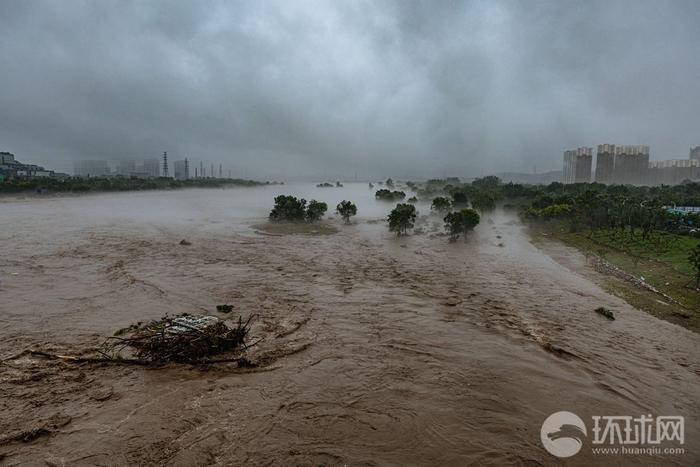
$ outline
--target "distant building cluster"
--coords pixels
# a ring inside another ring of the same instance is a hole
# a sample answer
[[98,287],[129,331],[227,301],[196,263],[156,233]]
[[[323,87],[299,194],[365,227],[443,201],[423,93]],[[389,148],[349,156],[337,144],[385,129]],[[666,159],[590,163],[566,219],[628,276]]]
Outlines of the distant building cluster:
[[700,180],[700,147],[690,148],[689,159],[681,159],[657,161],[650,161],[650,151],[649,146],[641,145],[626,145],[600,144],[597,148],[595,170],[592,170],[592,147],[582,147],[564,152],[563,171],[563,183],[580,183],[593,181],[605,184],[620,184],[643,185],[678,184],[688,180]]
[[156,158],[139,161],[127,159],[122,160],[115,164],[111,164],[105,160],[82,160],[74,162],[74,176],[84,178],[98,178],[105,177],[120,176],[129,178],[133,177],[140,178],[155,178],[160,177],[161,173],[160,161]]
[[40,166],[32,164],[26,164],[21,162],[16,159],[14,154],[7,152],[0,152],[0,181],[7,179],[18,178],[22,177],[27,178],[40,178],[53,177],[60,178],[67,177],[68,174],[58,173]]
[[[99,177],[159,178],[158,177],[172,178],[179,180],[210,178],[216,178],[217,174],[213,163],[209,168],[205,167],[204,162],[200,162],[198,167],[192,167],[188,158],[180,160],[170,161],[167,152],[163,152],[161,159],[152,158],[141,161],[130,159],[124,159],[114,163],[102,160],[82,160],[75,163],[74,172],[75,176],[84,178]],[[218,170],[218,178],[224,178],[223,166],[219,163]],[[228,177],[231,178],[231,170],[228,170]]]
[[[180,180],[186,180],[194,178],[217,178],[213,163],[208,171],[203,162],[199,163],[199,170],[196,166],[192,174],[189,159],[175,160],[169,165],[167,153],[163,153],[162,159],[156,158],[151,158],[143,160],[123,159],[118,161],[96,160],[79,160],[74,163],[74,172],[73,176],[81,178],[103,178],[108,177],[140,178],[144,179],[165,177]],[[39,178],[43,177],[62,178],[68,178],[70,175],[49,170],[37,165],[23,163],[17,160],[14,154],[7,152],[0,152],[0,181],[16,178]],[[224,174],[223,166],[219,163],[218,170],[218,178],[223,178]],[[231,178],[231,170],[228,170],[228,178]]]

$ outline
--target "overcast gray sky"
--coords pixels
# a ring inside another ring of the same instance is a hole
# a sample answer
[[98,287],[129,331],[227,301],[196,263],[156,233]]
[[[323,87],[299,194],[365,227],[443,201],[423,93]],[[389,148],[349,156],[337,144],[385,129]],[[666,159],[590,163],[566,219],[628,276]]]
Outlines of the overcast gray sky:
[[466,175],[508,170],[521,171],[560,169],[563,149],[602,142],[651,145],[652,159],[686,158],[690,145],[700,145],[700,0],[562,1],[216,1],[0,0],[0,149],[14,152],[20,160],[68,171],[75,159],[147,158],[168,150],[174,160],[181,157],[219,163],[249,177],[350,176]]

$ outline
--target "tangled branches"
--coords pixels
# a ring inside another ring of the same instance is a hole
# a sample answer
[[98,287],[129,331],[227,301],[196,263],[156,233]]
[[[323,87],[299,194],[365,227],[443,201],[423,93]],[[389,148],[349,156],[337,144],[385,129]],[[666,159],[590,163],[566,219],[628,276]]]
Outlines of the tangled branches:
[[[235,361],[250,364],[243,358],[211,360],[208,357],[231,351],[246,348],[245,341],[253,315],[245,322],[239,317],[236,327],[229,327],[224,321],[212,316],[181,315],[176,317],[167,317],[145,324],[137,324],[118,332],[115,336],[108,338],[98,351],[106,360],[131,360],[147,363],[175,362],[180,363],[210,363],[226,361]],[[133,358],[124,355],[129,353]]]

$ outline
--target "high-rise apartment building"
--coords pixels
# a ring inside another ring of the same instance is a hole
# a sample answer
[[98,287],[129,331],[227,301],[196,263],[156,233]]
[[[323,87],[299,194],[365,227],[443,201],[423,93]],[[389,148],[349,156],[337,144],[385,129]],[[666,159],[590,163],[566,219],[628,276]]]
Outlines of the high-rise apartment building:
[[569,150],[564,152],[563,183],[581,183],[590,182],[592,165],[592,148],[588,147],[580,147],[574,150]]
[[687,180],[696,181],[700,179],[700,160],[696,159],[678,159],[674,160],[652,161],[649,164],[647,182],[648,185],[674,185],[679,184]]
[[700,161],[700,146],[696,146],[696,147],[690,149],[689,155],[689,159],[698,160]]
[[642,185],[647,183],[650,153],[649,146],[640,145],[634,146],[624,146],[615,146],[615,162],[612,181],[614,183],[623,184]]
[[613,182],[613,178],[615,162],[615,145],[611,144],[599,144],[597,148],[595,178],[596,182],[605,184],[609,184]]
[[573,183],[575,178],[575,157],[576,159],[575,151],[565,150],[563,158],[563,169],[562,182],[567,184],[569,183]]

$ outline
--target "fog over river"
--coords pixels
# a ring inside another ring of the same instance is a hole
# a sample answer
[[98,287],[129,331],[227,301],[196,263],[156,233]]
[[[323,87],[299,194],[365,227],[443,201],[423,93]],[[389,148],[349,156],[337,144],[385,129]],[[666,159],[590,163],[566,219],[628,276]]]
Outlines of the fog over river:
[[[248,352],[261,367],[245,371],[222,365],[206,369],[173,364],[159,369],[123,366],[79,365],[25,356],[0,365],[0,434],[17,433],[44,427],[51,433],[29,442],[0,442],[0,463],[38,465],[125,465],[132,464],[213,465],[700,465],[700,336],[637,310],[587,279],[585,257],[555,243],[541,250],[531,244],[526,229],[513,214],[501,211],[486,216],[467,241],[447,242],[438,215],[420,220],[421,234],[396,238],[383,221],[393,204],[378,202],[366,184],[347,184],[341,188],[320,188],[302,184],[248,188],[119,193],[76,197],[0,199],[0,357],[5,359],[29,348],[76,355],[130,324],[182,312],[216,314],[216,304],[234,304],[233,317],[256,314],[250,340],[263,339]],[[680,415],[685,417],[685,455],[594,455],[588,448],[568,459],[558,459],[544,450],[539,429],[550,414],[565,409],[588,421],[595,415]],[[340,231],[333,235],[265,235],[252,226],[264,222],[276,194],[284,193],[327,202],[331,211],[342,198],[358,204],[358,215],[348,227],[332,218]],[[613,310],[617,319],[610,322],[592,311],[601,305]],[[429,206],[418,203],[420,215],[430,215]]]

